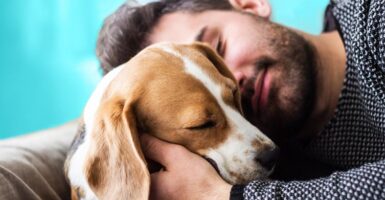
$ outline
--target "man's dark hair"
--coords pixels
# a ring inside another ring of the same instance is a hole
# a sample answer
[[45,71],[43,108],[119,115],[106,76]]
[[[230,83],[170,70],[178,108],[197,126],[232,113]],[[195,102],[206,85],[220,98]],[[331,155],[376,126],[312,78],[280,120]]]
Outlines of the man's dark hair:
[[126,62],[138,53],[142,49],[149,45],[148,37],[149,35],[161,16],[165,14],[180,11],[192,13],[197,13],[209,10],[229,10],[233,8],[227,0],[159,0],[161,1],[154,2],[141,6],[131,6],[128,4],[124,4],[118,8],[115,12],[105,19],[104,23],[98,37],[96,53],[101,65],[104,74],[108,73],[112,69]]

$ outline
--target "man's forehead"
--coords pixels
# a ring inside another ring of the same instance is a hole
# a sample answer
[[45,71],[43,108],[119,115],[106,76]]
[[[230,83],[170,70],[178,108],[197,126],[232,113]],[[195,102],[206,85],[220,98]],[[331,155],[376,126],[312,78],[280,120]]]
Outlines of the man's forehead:
[[184,43],[188,42],[199,41],[204,32],[206,27],[219,26],[223,21],[225,16],[230,17],[225,14],[234,13],[230,11],[210,10],[197,13],[193,13],[184,11],[179,11],[163,15],[158,21],[150,35],[149,40],[151,43],[160,42],[173,42]]
[[155,26],[150,35],[149,39],[151,43],[162,42],[172,42],[183,43],[190,42],[194,41],[200,30],[203,25],[203,22],[200,22],[198,14],[193,14],[185,12],[173,12],[175,13],[170,13],[163,15]]

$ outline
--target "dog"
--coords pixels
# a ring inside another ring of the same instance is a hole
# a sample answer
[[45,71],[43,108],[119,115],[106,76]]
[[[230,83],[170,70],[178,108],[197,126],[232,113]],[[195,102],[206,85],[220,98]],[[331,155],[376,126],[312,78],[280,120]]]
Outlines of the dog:
[[204,157],[214,166],[223,179],[232,184],[241,184],[259,178],[267,177],[273,169],[277,148],[273,142],[242,116],[242,112],[239,89],[235,79],[218,54],[208,46],[202,43],[183,44],[159,43],[147,47],[126,63],[116,68],[103,77],[87,103],[83,115],[83,124],[72,146],[66,162],[65,169],[71,188],[71,199],[149,199],[150,173],[139,142],[139,134],[145,132],[165,141],[182,145],[191,151]]

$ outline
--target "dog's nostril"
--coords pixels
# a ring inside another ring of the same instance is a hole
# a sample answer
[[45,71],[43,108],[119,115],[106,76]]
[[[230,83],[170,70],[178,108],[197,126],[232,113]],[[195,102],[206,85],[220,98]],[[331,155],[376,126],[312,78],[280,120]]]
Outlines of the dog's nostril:
[[255,159],[259,164],[267,170],[270,171],[275,165],[279,157],[279,151],[280,151],[278,147],[274,147],[276,148],[271,148],[261,151]]

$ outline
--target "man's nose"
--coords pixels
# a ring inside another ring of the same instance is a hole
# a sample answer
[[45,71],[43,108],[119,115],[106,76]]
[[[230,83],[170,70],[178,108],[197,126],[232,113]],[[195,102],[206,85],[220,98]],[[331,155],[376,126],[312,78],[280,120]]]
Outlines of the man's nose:
[[267,148],[263,150],[256,156],[255,161],[257,162],[268,171],[272,170],[278,160],[279,156],[279,151],[280,151],[278,147],[273,147],[271,148]]
[[235,71],[234,76],[238,83],[241,88],[242,88],[243,85],[247,77],[246,76],[243,72],[236,72]]

